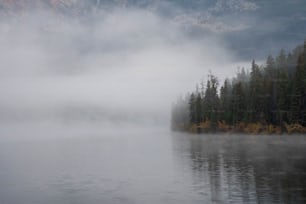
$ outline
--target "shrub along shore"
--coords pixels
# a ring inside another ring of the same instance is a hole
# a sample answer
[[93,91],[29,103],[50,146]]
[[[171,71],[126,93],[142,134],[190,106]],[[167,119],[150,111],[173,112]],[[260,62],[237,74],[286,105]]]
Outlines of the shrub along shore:
[[270,124],[269,125],[265,124],[257,123],[248,123],[241,122],[237,124],[233,125],[229,125],[227,124],[223,121],[218,121],[218,123],[217,124],[213,124],[209,121],[205,121],[200,124],[184,124],[173,127],[173,130],[180,131],[187,131],[193,133],[234,133],[257,134],[306,134],[306,127],[303,126],[297,123],[295,124],[283,124],[283,126],[278,126]]

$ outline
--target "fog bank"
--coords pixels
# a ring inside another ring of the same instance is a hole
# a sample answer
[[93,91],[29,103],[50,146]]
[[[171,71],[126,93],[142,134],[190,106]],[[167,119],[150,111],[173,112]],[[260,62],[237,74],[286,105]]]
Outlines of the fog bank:
[[231,75],[237,67],[234,56],[223,46],[222,39],[206,33],[202,39],[195,39],[190,36],[184,27],[151,10],[131,8],[115,8],[108,11],[102,10],[93,14],[87,19],[83,20],[62,16],[46,11],[36,11],[18,18],[3,19],[0,24],[0,101],[1,121],[58,120],[78,120],[101,121],[106,120],[121,121],[130,120],[139,122],[149,120],[161,123],[168,121],[171,102],[179,95],[193,89],[196,82],[205,77],[209,70],[221,77]]

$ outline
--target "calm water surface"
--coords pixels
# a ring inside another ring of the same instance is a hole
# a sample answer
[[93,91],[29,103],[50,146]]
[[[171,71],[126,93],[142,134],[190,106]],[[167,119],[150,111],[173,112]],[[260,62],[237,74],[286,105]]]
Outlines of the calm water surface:
[[174,133],[164,128],[138,128],[124,127],[119,130],[113,128],[86,126],[36,126],[30,127],[26,125],[17,127],[13,125],[0,128],[0,204],[66,204],[137,203],[141,204],[150,203],[253,203],[306,203],[306,136],[257,136],[235,135],[192,135],[180,133]]

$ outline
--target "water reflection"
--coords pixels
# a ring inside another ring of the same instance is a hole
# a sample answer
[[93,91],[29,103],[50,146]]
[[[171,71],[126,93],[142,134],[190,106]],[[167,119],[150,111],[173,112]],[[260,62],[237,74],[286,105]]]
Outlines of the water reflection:
[[200,135],[174,134],[173,139],[175,154],[180,164],[190,169],[193,177],[193,188],[197,193],[210,198],[212,203],[306,203],[306,139],[302,136],[256,136],[234,135]]
[[103,203],[112,204],[131,203],[135,204],[152,203],[179,204],[192,203],[306,203],[306,139],[302,136],[281,137],[277,136],[262,137],[254,136],[236,136],[172,134],[165,129],[127,128],[120,130],[93,126],[65,127],[49,125],[41,129],[32,127],[23,129],[18,126],[5,135],[0,127],[0,204],[52,204],[56,203],[65,204],[98,204]]

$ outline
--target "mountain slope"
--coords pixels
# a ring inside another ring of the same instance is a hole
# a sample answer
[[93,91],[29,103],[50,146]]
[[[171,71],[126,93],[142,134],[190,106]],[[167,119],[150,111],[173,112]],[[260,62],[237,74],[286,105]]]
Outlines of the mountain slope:
[[[72,16],[75,18],[81,18],[90,16],[99,12],[110,12],[113,8],[136,9],[140,9],[152,12],[184,28],[184,30],[195,38],[203,38],[209,33],[221,38],[227,46],[239,55],[247,59],[255,57],[260,58],[273,53],[282,48],[290,50],[296,44],[304,40],[306,31],[306,0],[291,0],[293,1],[282,0],[278,1],[274,0],[269,1],[263,0],[202,0],[204,1],[194,0],[93,0],[0,0],[0,17],[22,16],[26,14],[32,14],[33,9],[38,10],[50,11],[61,16]],[[273,50],[268,47],[276,48]]]

